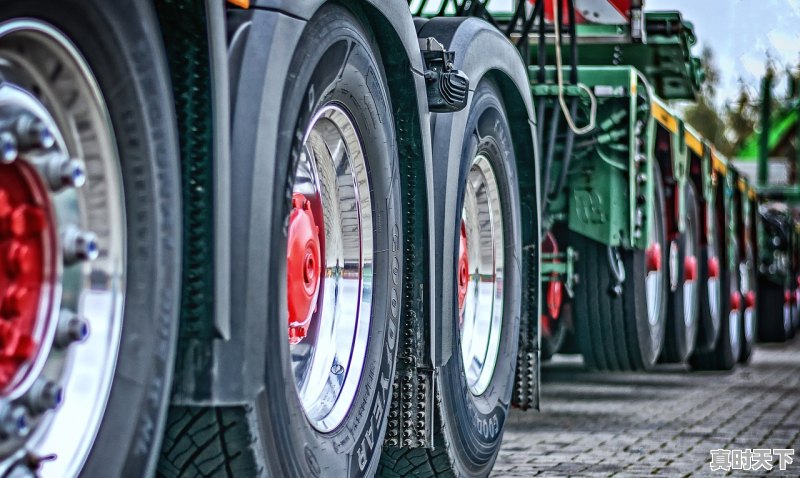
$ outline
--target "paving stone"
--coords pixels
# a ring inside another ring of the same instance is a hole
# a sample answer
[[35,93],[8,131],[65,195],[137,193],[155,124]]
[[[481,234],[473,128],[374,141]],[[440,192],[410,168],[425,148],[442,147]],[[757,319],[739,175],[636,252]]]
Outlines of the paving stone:
[[[522,412],[515,410],[510,414],[502,447],[492,477],[535,476],[726,476],[723,472],[710,472],[710,449],[795,448],[795,462],[782,472],[775,468],[768,476],[800,476],[800,339],[788,344],[756,347],[751,365],[737,368],[734,372],[690,372],[681,366],[660,366],[650,373],[600,373],[586,371],[577,356],[558,356],[551,362],[543,365],[542,412]],[[736,470],[733,475],[762,476],[765,472],[745,472]]]

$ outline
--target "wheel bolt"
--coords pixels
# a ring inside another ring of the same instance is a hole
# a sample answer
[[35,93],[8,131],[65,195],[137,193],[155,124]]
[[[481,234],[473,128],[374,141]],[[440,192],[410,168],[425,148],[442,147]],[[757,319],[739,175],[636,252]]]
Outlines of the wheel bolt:
[[16,285],[12,285],[6,292],[2,299],[2,306],[0,306],[0,316],[6,319],[12,319],[21,315],[29,294],[28,288]]
[[83,160],[74,158],[58,153],[53,153],[37,160],[35,164],[48,185],[54,192],[66,187],[81,187],[85,183],[86,177],[86,168]]
[[54,341],[56,346],[60,348],[64,348],[75,342],[79,342],[85,340],[89,334],[89,327],[87,322],[83,318],[79,317],[73,312],[66,309],[62,309],[57,327]]
[[18,138],[18,144],[20,149],[24,150],[36,148],[49,149],[55,144],[55,138],[50,130],[43,121],[31,115],[25,114],[17,119],[15,127]]
[[7,438],[18,438],[25,437],[30,431],[30,425],[28,413],[23,406],[17,405],[6,405],[0,413],[0,436]]
[[95,260],[99,254],[99,249],[97,236],[93,232],[80,230],[75,227],[69,227],[62,232],[63,253],[63,257],[65,265],[71,265],[79,262]]
[[37,234],[44,229],[46,222],[45,213],[41,208],[25,205],[24,204],[15,208],[11,213],[9,219],[9,225],[11,233],[16,237],[20,238],[27,237]]
[[32,386],[23,399],[33,413],[37,414],[57,408],[63,402],[63,387],[59,384],[43,378],[39,378]]
[[17,141],[15,136],[11,133],[7,131],[0,132],[0,163],[5,164],[9,164],[13,162],[17,159],[18,154]]
[[7,268],[10,275],[14,277],[22,276],[27,274],[31,271],[32,259],[31,250],[29,246],[17,241],[14,241],[10,244],[6,258]]

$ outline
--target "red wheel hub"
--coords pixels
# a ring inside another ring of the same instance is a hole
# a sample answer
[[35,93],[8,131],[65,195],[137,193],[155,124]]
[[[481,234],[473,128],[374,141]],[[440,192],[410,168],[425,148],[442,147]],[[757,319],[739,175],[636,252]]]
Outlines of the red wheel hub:
[[740,310],[741,306],[742,298],[741,294],[737,291],[731,294],[731,310]]
[[462,219],[460,230],[459,253],[457,269],[458,292],[457,292],[459,312],[459,323],[463,322],[463,315],[468,287],[469,281],[469,264],[467,242],[466,225]]
[[54,268],[53,264],[47,264],[47,250],[54,242],[52,226],[50,220],[47,189],[32,168],[20,161],[0,166],[0,389],[7,388],[32,360],[38,349],[38,345],[35,336],[41,303],[48,278],[45,271]]
[[718,278],[720,269],[719,265],[719,261],[717,257],[713,257],[708,259],[708,278]]
[[695,281],[697,278],[697,260],[695,256],[686,256],[684,260],[684,279],[686,282]]
[[660,243],[652,243],[647,249],[645,253],[646,265],[646,269],[648,273],[658,271],[660,271],[662,266],[662,256],[661,247]]
[[755,305],[756,296],[754,291],[748,291],[745,295],[745,309],[753,308]]
[[289,327],[288,331],[290,344],[297,344],[307,335],[313,314],[315,310],[321,282],[321,271],[323,267],[321,262],[320,229],[317,225],[312,210],[312,203],[303,194],[295,193],[292,198],[292,208],[289,219],[287,258],[287,295]]
[[[546,313],[542,315],[542,334],[545,336],[552,336],[553,322],[559,319],[563,298],[564,287],[557,273],[553,273],[547,286],[546,297]],[[550,261],[554,263],[559,263],[559,259],[555,256],[559,253],[558,243],[552,233],[548,233],[542,244],[542,254],[553,254],[554,258]]]

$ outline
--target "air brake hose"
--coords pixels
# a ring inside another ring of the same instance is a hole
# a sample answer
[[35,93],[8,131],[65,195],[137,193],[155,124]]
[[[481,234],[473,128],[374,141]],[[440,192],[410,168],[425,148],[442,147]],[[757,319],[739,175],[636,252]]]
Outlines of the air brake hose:
[[570,81],[573,85],[578,83],[578,48],[576,34],[576,17],[574,4],[574,0],[567,0],[568,9],[569,29],[571,52],[571,72]]
[[[563,154],[562,167],[559,173],[559,176],[554,188],[548,192],[549,198],[551,200],[556,198],[564,186],[569,169],[574,145],[575,133],[574,131],[568,128]],[[571,99],[570,109],[570,113],[573,117],[577,114],[578,98],[576,97]]]
[[538,26],[539,30],[538,47],[538,65],[539,69],[537,78],[539,83],[545,83],[546,52],[545,24],[544,5],[544,0],[537,0],[534,15],[538,10],[539,18]]
[[558,107],[554,107],[552,113],[547,148],[543,168],[543,185],[542,189],[543,193],[542,204],[542,211],[547,211],[548,199],[549,194],[548,194],[550,182],[550,175],[555,149],[555,145],[561,113]]

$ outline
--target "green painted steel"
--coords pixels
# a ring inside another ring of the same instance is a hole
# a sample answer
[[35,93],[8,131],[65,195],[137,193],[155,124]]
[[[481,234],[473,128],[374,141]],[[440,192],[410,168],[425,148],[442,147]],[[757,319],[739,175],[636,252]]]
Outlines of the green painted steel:
[[[561,220],[566,220],[570,230],[609,245],[628,247],[644,247],[644,239],[647,235],[647,205],[653,195],[647,179],[652,166],[653,136],[654,123],[649,114],[649,91],[636,70],[630,66],[607,67],[579,67],[579,81],[591,89],[598,100],[597,121],[595,130],[577,142],[573,151],[564,191],[569,191],[549,203],[547,213],[549,221],[548,227]],[[557,100],[557,87],[551,83],[542,85],[533,83],[532,90],[535,100],[542,99],[548,109],[559,108]],[[588,114],[588,96],[584,91],[570,86],[564,93],[568,99],[577,98],[581,104],[580,121],[585,121]],[[564,164],[557,160],[551,170],[550,184],[555,184]],[[550,83],[555,80],[555,68],[546,68],[546,78]],[[556,159],[563,151],[563,145],[556,144]],[[637,176],[644,173],[645,183],[637,182]],[[562,124],[561,130],[566,131],[566,125]]]
[[[659,97],[669,100],[677,99],[694,100],[704,79],[704,75],[700,60],[691,56],[691,47],[697,43],[692,23],[684,20],[679,12],[646,12],[645,20],[647,34],[645,41],[641,43],[630,41],[629,25],[582,24],[575,27],[579,45],[579,64],[583,66],[596,66],[625,65],[634,67],[641,72]],[[548,65],[555,64],[555,49],[549,44],[546,61]],[[536,48],[531,48],[531,64],[536,64]],[[565,64],[570,61],[569,51],[563,51]]]

